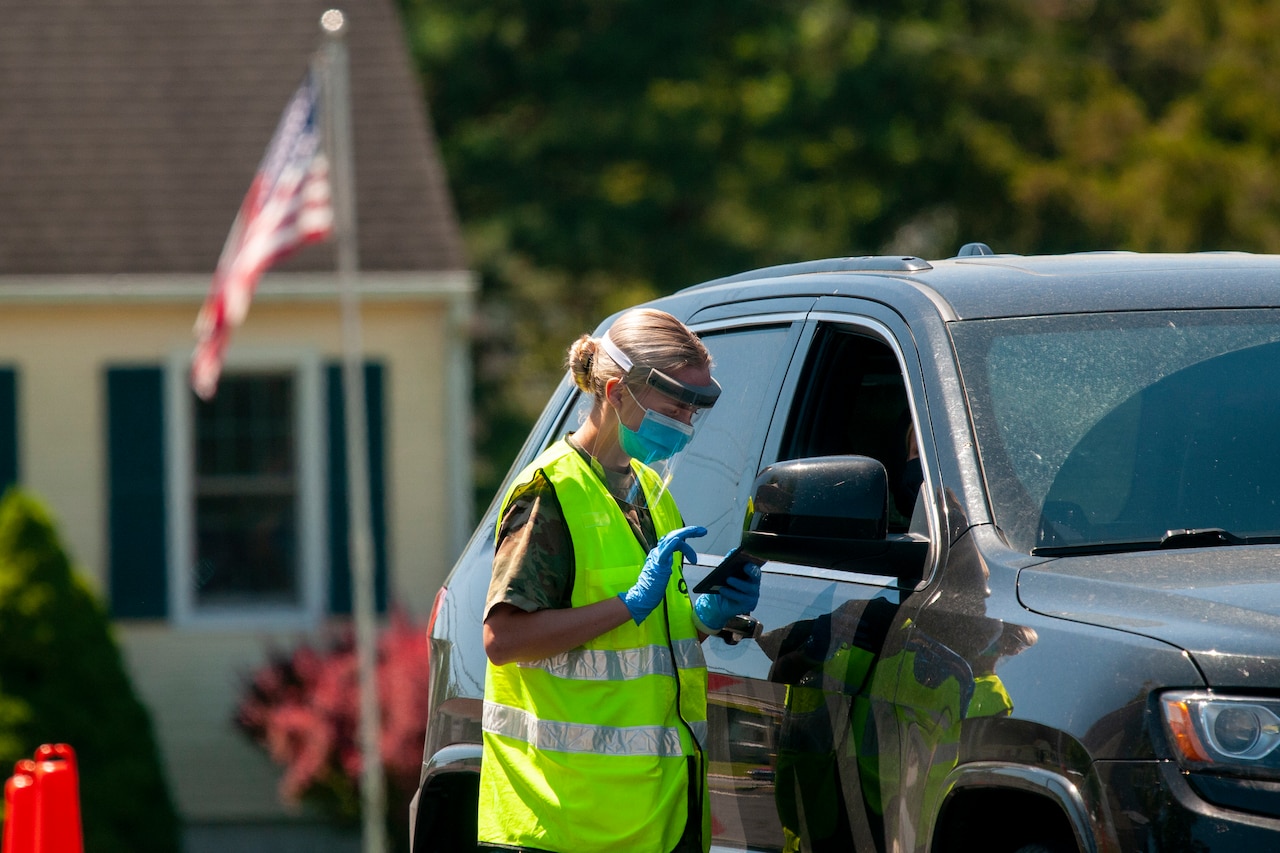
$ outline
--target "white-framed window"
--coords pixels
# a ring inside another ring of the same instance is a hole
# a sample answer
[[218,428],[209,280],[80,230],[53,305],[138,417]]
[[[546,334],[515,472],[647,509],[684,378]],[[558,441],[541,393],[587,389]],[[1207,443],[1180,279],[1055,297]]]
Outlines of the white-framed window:
[[328,570],[326,550],[324,396],[320,355],[312,350],[238,348],[228,358],[214,399],[205,403],[193,394],[188,381],[189,352],[173,355],[167,368],[165,398],[168,489],[168,566],[169,612],[174,623],[185,626],[303,628],[315,625],[324,613]]

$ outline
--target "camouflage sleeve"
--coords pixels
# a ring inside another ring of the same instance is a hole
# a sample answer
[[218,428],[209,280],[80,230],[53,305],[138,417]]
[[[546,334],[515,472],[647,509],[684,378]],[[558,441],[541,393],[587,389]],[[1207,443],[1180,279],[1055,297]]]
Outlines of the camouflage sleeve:
[[569,531],[551,483],[539,470],[529,482],[514,494],[501,521],[493,565],[493,571],[485,606],[485,618],[496,603],[507,603],[529,612],[542,609],[570,607],[574,568],[574,558]]

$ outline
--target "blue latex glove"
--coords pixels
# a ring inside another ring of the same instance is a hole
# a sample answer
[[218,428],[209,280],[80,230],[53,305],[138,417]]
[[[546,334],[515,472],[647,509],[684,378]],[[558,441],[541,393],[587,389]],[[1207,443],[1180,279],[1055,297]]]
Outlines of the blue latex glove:
[[679,551],[687,562],[697,561],[697,553],[684,540],[706,535],[706,528],[698,526],[689,526],[671,532],[662,537],[646,558],[640,575],[632,589],[618,595],[627,607],[635,623],[639,625],[663,600],[672,570],[674,554]]
[[699,596],[695,601],[693,607],[698,621],[712,633],[720,631],[732,616],[750,613],[758,605],[761,580],[761,570],[758,564],[747,564],[745,568],[746,577],[731,576],[717,592]]

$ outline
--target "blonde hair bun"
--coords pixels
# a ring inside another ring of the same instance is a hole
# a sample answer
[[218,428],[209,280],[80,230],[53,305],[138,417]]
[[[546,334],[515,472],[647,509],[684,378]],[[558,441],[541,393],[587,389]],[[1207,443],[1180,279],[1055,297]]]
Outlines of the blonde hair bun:
[[598,345],[595,339],[584,333],[575,341],[570,346],[567,359],[567,366],[578,388],[587,393],[595,393],[592,384],[592,372],[598,349]]

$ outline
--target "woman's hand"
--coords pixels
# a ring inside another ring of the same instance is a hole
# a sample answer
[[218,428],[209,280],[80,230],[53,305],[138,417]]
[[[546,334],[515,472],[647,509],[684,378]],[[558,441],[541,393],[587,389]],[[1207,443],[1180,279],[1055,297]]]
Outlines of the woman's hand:
[[637,582],[630,590],[619,595],[635,623],[639,625],[663,600],[672,570],[674,554],[678,551],[682,553],[685,560],[692,562],[697,561],[697,554],[685,540],[706,535],[708,529],[698,526],[689,526],[667,533],[648,554]]
[[717,592],[699,596],[693,604],[695,615],[703,628],[711,629],[706,633],[716,633],[722,629],[731,617],[750,613],[758,605],[760,592],[761,576],[760,566],[750,562],[746,566],[745,577],[730,576]]

